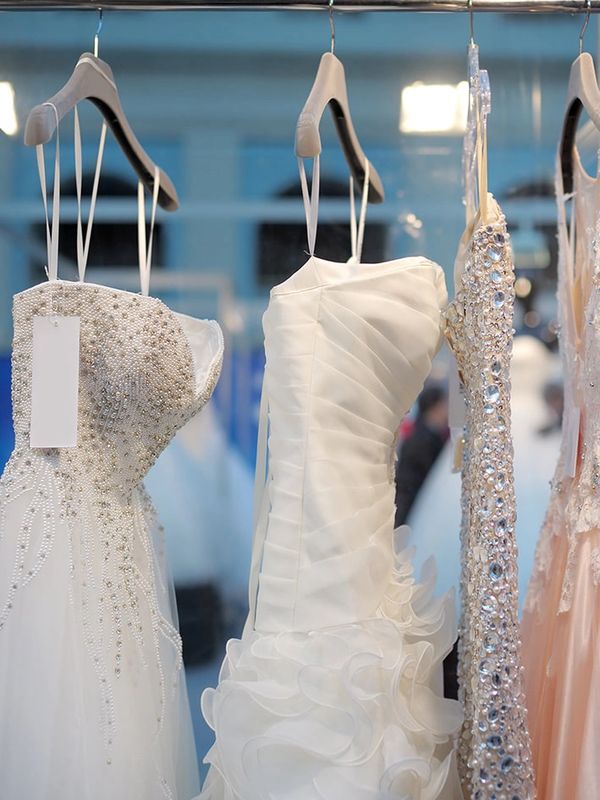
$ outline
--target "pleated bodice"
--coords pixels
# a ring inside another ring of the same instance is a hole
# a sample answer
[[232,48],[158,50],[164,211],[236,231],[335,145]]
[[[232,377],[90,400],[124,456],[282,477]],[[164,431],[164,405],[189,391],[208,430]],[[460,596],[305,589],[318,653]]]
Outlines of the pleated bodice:
[[274,289],[264,319],[266,359],[265,387],[269,408],[269,448],[268,513],[259,578],[255,630],[266,632],[316,629],[374,617],[388,585],[393,564],[392,537],[394,518],[394,466],[397,427],[422,388],[440,341],[440,312],[447,300],[442,268],[423,258],[407,258],[379,265],[341,264],[311,257],[304,267]]

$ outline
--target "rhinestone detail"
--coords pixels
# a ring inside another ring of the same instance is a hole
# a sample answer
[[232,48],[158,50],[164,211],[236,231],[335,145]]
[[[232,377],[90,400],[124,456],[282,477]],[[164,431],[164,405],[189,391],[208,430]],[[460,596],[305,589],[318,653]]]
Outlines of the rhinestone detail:
[[457,295],[446,316],[446,334],[456,357],[464,388],[466,408],[462,472],[461,587],[462,608],[459,650],[460,695],[466,718],[458,741],[458,763],[465,796],[491,800],[499,796],[529,800],[535,797],[530,742],[522,684],[518,612],[517,553],[514,535],[516,517],[513,470],[513,451],[510,427],[510,357],[513,337],[514,269],[505,219],[501,214],[493,225],[477,228],[468,248]]

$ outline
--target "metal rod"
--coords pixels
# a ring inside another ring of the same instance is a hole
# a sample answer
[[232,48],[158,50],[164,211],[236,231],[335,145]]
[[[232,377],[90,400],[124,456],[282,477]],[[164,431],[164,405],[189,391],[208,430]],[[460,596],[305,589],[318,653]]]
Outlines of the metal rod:
[[[158,0],[0,0],[0,10],[26,11],[33,10],[99,10],[100,6],[104,10],[150,11],[155,10],[310,10],[328,9],[329,0],[234,0]],[[471,9],[478,12],[522,13],[565,13],[600,12],[600,0],[513,0],[473,0],[472,4],[467,4],[466,0],[336,0],[335,7],[336,12],[385,11],[464,12]]]

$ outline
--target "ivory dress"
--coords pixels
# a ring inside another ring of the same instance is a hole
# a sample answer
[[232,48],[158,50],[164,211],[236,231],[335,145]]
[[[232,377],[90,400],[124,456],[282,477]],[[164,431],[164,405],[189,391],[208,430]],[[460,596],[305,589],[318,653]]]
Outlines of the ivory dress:
[[574,187],[571,232],[567,228],[566,204],[559,165],[557,169],[557,193],[559,229],[558,305],[560,317],[560,349],[563,362],[564,392],[563,436],[546,519],[539,540],[522,623],[526,687],[539,800],[597,800],[600,796],[600,648],[600,404],[598,399],[600,336],[600,177],[592,179],[584,170],[575,151],[574,164]]
[[[198,778],[173,591],[165,563],[163,533],[141,481],[177,430],[209,399],[219,375],[223,349],[222,333],[215,322],[179,316],[155,298],[84,282],[85,260],[79,260],[80,282],[59,280],[56,242],[58,218],[49,237],[48,281],[14,296],[14,327],[12,395],[16,446],[0,480],[0,796],[9,800],[189,800],[198,792]],[[76,447],[41,449],[30,447],[33,318],[46,315],[80,317],[79,405]],[[148,279],[150,256],[140,269]]]
[[[249,617],[242,639],[229,641],[217,688],[203,694],[202,708],[217,740],[205,759],[211,765],[201,800],[362,800],[459,798],[451,743],[461,721],[458,702],[443,699],[441,663],[455,639],[453,597],[432,600],[434,575],[430,564],[423,585],[416,581],[400,534],[394,539],[394,465],[398,425],[420,391],[440,342],[440,312],[447,301],[442,269],[424,258],[407,258],[380,264],[361,264],[357,254],[347,263],[335,263],[313,256],[287,281],[273,288],[264,320],[266,360],[262,422],[270,422],[268,474],[255,534]],[[310,214],[316,204],[307,201],[309,233],[317,228]],[[264,476],[261,454],[257,474]]]

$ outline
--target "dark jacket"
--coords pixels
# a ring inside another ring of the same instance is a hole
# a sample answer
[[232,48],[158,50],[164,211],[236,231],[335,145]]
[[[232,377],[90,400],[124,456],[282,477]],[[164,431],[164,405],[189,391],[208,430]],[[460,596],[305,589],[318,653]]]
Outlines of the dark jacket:
[[418,417],[413,430],[402,444],[396,468],[396,514],[395,521],[396,527],[406,522],[411,508],[426,477],[442,449],[447,437],[439,431],[429,427],[422,417]]

